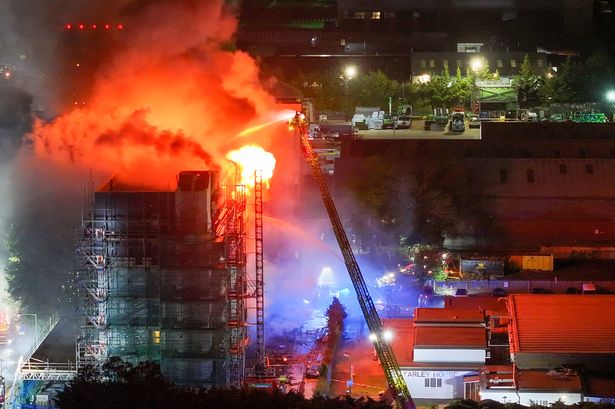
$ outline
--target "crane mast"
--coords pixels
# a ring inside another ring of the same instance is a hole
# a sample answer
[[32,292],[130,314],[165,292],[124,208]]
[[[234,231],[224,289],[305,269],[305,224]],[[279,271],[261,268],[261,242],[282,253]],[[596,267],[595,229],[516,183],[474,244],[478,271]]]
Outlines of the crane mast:
[[348,272],[356,292],[361,309],[370,331],[374,338],[374,346],[380,362],[383,368],[388,385],[399,408],[408,409],[417,409],[406,384],[389,342],[383,338],[383,327],[376,309],[349,242],[347,236],[319,165],[318,159],[313,150],[307,136],[303,115],[298,112],[291,121],[291,125],[297,129],[306,157],[319,188],[323,202],[331,222],[334,233],[340,249]]

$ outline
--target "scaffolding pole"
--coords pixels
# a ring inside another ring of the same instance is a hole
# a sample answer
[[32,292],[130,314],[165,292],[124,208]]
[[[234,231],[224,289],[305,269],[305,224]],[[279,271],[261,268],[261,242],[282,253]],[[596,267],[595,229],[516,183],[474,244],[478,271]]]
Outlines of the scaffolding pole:
[[256,367],[258,373],[264,371],[266,360],[264,319],[264,268],[263,245],[263,211],[262,170],[255,170],[255,185],[254,189],[255,201],[255,259],[256,313]]
[[245,347],[247,338],[245,298],[247,289],[246,260],[245,210],[246,206],[245,195],[245,185],[236,185],[228,189],[225,204],[227,211],[224,236],[225,246],[225,261],[228,274],[228,323],[230,335],[229,356],[230,365],[229,370],[229,382],[230,386],[238,387],[242,386],[245,376]]

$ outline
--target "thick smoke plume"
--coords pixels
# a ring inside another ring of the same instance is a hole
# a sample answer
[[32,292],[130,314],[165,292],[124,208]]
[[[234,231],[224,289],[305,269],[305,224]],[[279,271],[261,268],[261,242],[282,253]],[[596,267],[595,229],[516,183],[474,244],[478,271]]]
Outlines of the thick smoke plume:
[[[30,137],[37,157],[109,174],[114,172],[127,181],[148,184],[167,185],[180,170],[209,168],[223,165],[225,152],[251,141],[238,137],[235,144],[228,142],[247,127],[271,120],[275,109],[274,100],[260,85],[258,68],[253,59],[241,51],[224,51],[226,43],[230,41],[236,27],[236,20],[232,12],[219,0],[205,2],[181,1],[138,2],[123,8],[121,17],[125,27],[115,48],[98,69],[85,104],[49,122],[38,121]],[[251,140],[258,139],[258,134],[249,136]]]

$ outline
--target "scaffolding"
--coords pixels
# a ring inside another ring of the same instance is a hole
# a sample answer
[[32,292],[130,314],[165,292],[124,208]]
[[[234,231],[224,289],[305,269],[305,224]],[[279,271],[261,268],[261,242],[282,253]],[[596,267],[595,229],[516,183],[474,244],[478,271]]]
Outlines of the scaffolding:
[[99,212],[90,209],[87,216],[82,218],[81,229],[77,231],[76,244],[76,277],[78,304],[77,310],[82,317],[77,340],[76,361],[79,367],[89,366],[99,368],[107,357],[107,350],[106,333],[107,329],[108,273],[106,266],[106,237],[105,233],[106,217],[106,212]]
[[229,385],[236,387],[242,386],[245,375],[245,349],[247,341],[247,316],[246,301],[247,285],[246,262],[246,242],[245,219],[246,202],[245,185],[235,185],[226,190],[228,196],[224,202],[226,207],[225,212],[226,216],[224,237],[225,249],[225,263],[228,273],[228,323],[230,331],[229,366]]
[[[237,316],[237,321],[244,324],[246,315],[241,290],[245,284],[245,244],[242,219],[245,199],[230,201],[220,197],[217,175],[212,172],[183,172],[179,174],[177,190],[159,192],[118,185],[112,181],[95,195],[94,202],[80,229],[77,244],[77,282],[81,323],[77,344],[77,366],[92,365],[99,368],[109,356],[117,356],[128,362],[150,361],[160,364],[163,375],[176,384],[202,386],[226,386],[233,377],[229,368],[237,359],[233,354],[232,341],[242,339],[231,316]],[[222,213],[237,216],[225,218],[226,228],[222,237],[216,216]],[[234,265],[229,265],[229,242],[235,242]],[[220,263],[226,257],[228,263]]]

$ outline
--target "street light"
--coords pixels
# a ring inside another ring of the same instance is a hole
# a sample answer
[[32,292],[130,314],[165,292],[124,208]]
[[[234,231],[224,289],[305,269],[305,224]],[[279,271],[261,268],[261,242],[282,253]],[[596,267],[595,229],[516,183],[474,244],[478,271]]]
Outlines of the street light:
[[342,74],[340,77],[344,83],[344,99],[343,101],[344,105],[344,109],[345,115],[347,114],[348,104],[348,82],[356,76],[358,72],[357,67],[353,65],[347,65],[342,70]]
[[35,337],[34,344],[35,346],[38,341],[38,327],[37,314],[29,313],[18,313],[17,315],[18,317],[25,316],[30,316],[34,317],[35,333]]
[[484,63],[481,57],[476,57],[471,60],[470,64],[472,71],[477,72],[483,69]]
[[353,65],[349,65],[349,66],[344,67],[343,71],[346,81],[347,81],[355,77],[356,76],[358,71],[356,66]]
[[352,386],[354,382],[354,377],[352,359],[350,355],[345,353],[344,356],[345,357],[349,359],[350,367],[350,379],[347,383],[348,388],[347,390],[348,394],[352,394]]
[[607,91],[606,96],[607,101],[611,102],[615,102],[615,90],[611,89],[612,90]]
[[430,74],[425,73],[425,74],[420,75],[418,78],[418,82],[424,84],[430,82],[431,78]]

